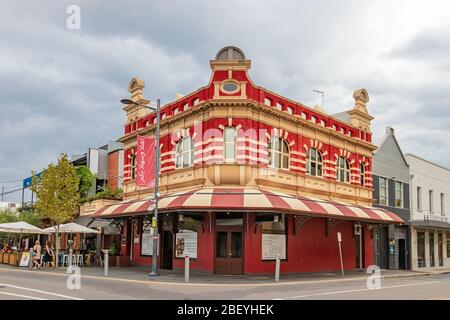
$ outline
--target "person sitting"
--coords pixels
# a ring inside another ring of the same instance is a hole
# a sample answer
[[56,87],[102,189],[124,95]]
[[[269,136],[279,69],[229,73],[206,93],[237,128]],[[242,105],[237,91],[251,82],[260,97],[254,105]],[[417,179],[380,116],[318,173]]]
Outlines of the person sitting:
[[34,269],[40,269],[41,251],[41,246],[39,240],[36,240],[35,244],[33,248],[33,261]]

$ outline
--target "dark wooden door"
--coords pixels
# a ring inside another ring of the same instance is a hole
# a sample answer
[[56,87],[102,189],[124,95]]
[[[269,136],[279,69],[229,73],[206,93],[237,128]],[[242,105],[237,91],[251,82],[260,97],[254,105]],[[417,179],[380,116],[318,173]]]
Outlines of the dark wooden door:
[[224,227],[218,228],[216,232],[215,255],[215,274],[243,274],[243,244],[244,242],[242,228],[235,228],[231,227]]
[[406,240],[404,239],[400,239],[398,240],[399,252],[398,251],[399,258],[399,269],[406,269]]
[[172,269],[173,251],[173,236],[172,232],[168,231],[163,231],[162,234],[162,243],[161,253],[162,257],[161,262],[161,268],[164,269]]

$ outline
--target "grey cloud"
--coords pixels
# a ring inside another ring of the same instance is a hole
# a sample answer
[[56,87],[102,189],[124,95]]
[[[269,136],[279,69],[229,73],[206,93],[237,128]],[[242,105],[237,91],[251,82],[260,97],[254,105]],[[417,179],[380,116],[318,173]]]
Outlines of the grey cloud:
[[[164,103],[172,100],[177,92],[185,94],[207,84],[210,74],[209,61],[221,47],[232,44],[241,47],[252,62],[251,78],[257,84],[308,105],[319,103],[321,98],[312,94],[313,88],[326,91],[325,109],[331,113],[342,111],[353,106],[352,92],[357,88],[366,87],[371,95],[369,110],[376,117],[373,128],[376,140],[383,136],[385,125],[394,125],[404,150],[415,150],[423,156],[444,164],[450,155],[447,141],[449,113],[446,107],[450,98],[447,77],[441,70],[441,57],[450,50],[446,44],[435,43],[447,30],[436,30],[437,38],[425,32],[387,53],[375,54],[370,31],[367,26],[367,7],[380,2],[376,1],[236,1],[121,1],[109,2],[60,0],[60,1],[16,1],[3,4],[0,13],[0,128],[3,143],[0,155],[0,181],[20,179],[28,175],[31,169],[40,169],[62,152],[81,153],[88,147],[99,146],[122,135],[124,116],[119,100],[127,95],[127,84],[134,75],[146,81],[145,95],[150,98],[161,97]],[[66,29],[66,7],[74,2],[81,7],[82,29],[74,32]],[[430,151],[432,143],[444,146],[437,152]],[[426,57],[420,68],[416,67],[418,57]],[[424,51],[433,48],[430,54]]]

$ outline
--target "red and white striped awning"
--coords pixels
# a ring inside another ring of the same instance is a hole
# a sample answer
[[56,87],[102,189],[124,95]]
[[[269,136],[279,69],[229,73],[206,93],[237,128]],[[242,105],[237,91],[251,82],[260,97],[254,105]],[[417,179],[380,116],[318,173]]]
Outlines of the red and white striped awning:
[[[395,214],[384,209],[329,200],[324,200],[278,192],[262,190],[255,188],[203,188],[193,191],[176,193],[162,196],[158,204],[158,210],[165,212],[170,211],[243,211],[272,212],[298,214],[321,217],[325,217],[367,221],[389,223],[404,223],[404,221]],[[153,199],[136,201],[123,202],[103,207],[94,213],[94,218],[109,218],[147,214],[154,203]]]

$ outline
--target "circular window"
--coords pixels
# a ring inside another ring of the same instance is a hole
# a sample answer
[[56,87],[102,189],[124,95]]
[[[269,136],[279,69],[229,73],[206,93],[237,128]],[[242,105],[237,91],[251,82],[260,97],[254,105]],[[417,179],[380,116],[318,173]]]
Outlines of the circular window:
[[237,84],[233,82],[227,82],[223,84],[223,90],[227,92],[234,92],[238,91],[239,88]]

